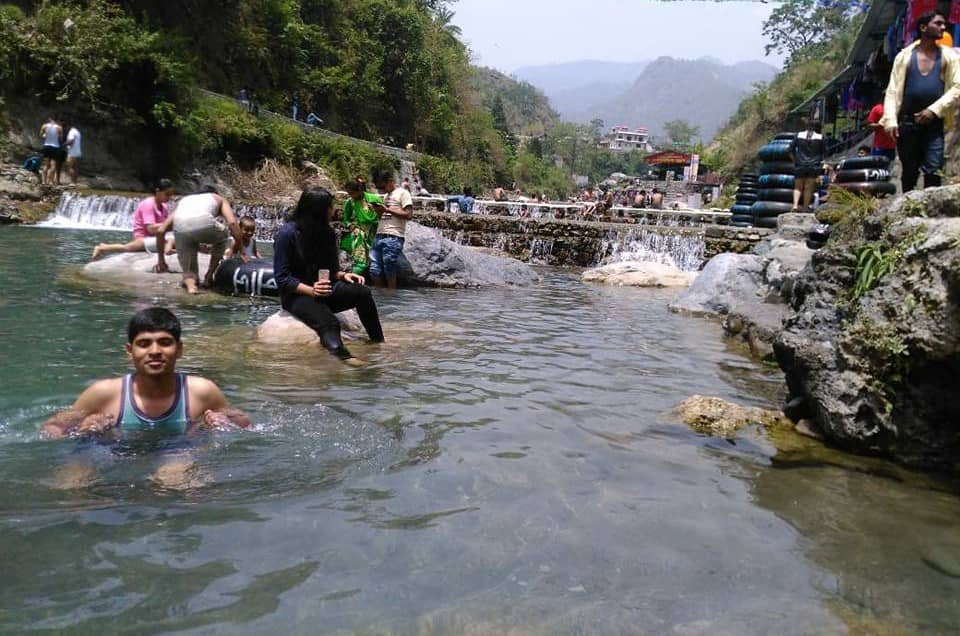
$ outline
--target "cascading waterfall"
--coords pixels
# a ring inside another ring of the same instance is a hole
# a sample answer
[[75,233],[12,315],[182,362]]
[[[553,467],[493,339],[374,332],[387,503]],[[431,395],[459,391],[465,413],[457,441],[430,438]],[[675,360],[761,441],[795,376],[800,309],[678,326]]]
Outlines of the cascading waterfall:
[[109,195],[87,196],[68,191],[63,193],[54,212],[44,221],[37,225],[59,227],[128,230],[132,229],[134,213],[139,200],[133,197]]
[[685,235],[677,233],[659,233],[647,230],[630,230],[625,232],[611,232],[601,243],[596,264],[627,261],[639,261],[656,262],[674,266],[684,271],[697,271],[703,263],[706,245],[702,235]]
[[[627,260],[655,261],[674,265],[682,270],[695,271],[702,265],[705,251],[703,235],[677,232],[679,228],[692,226],[695,222],[690,216],[664,211],[655,217],[637,219],[637,223],[610,230],[600,239],[581,238],[579,250],[587,259],[571,258],[569,241],[555,231],[551,234],[542,232],[543,225],[537,218],[517,218],[514,234],[500,231],[485,233],[443,230],[443,235],[460,244],[479,244],[513,254],[533,262],[559,264],[578,262],[585,265],[591,257],[596,264]],[[86,196],[73,192],[64,192],[54,213],[40,225],[63,227],[131,230],[138,197],[103,195]],[[290,210],[280,206],[237,204],[234,209],[237,216],[249,215],[257,220],[256,240],[271,242]],[[538,216],[541,211],[533,208],[530,216]],[[580,235],[575,225],[570,225],[571,232]],[[520,203],[509,203],[519,209]]]
[[[132,230],[134,213],[141,198],[110,195],[84,195],[73,192],[64,192],[54,212],[44,221],[37,225],[45,226],[96,229],[113,229],[127,231]],[[238,218],[245,215],[251,216],[257,220],[256,241],[272,241],[278,228],[283,222],[289,211],[288,207],[238,204],[234,206],[234,211]]]

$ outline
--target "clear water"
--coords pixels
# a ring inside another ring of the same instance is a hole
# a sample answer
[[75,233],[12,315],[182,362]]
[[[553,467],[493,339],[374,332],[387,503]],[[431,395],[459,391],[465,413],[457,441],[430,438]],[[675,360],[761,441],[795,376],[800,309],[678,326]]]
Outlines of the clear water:
[[[0,244],[0,633],[132,633],[263,634],[368,633],[671,634],[954,633],[960,622],[960,501],[952,491],[818,463],[779,465],[762,431],[748,431],[734,443],[698,435],[661,414],[692,393],[712,394],[749,404],[772,404],[782,382],[779,373],[748,361],[724,345],[716,324],[666,313],[671,292],[583,286],[573,273],[544,269],[544,284],[527,290],[407,291],[379,297],[389,345],[354,345],[372,364],[367,370],[348,370],[317,350],[272,351],[250,342],[254,327],[276,308],[269,304],[210,297],[169,302],[185,322],[185,368],[218,380],[233,403],[252,413],[257,430],[202,439],[193,453],[209,483],[184,493],[160,490],[146,479],[158,459],[152,455],[128,456],[38,439],[35,430],[47,415],[68,404],[90,379],[123,372],[122,329],[131,311],[160,299],[109,292],[79,283],[75,273],[94,243],[113,234],[32,228],[1,228]],[[53,489],[56,468],[79,455],[97,466],[98,482],[83,491]]]

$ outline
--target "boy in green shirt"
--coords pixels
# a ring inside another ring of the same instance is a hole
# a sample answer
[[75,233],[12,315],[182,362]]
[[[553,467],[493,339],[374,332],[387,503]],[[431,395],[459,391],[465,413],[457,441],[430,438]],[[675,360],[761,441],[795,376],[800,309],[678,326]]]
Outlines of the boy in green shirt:
[[344,202],[342,222],[349,231],[342,237],[340,247],[353,257],[353,265],[352,272],[356,274],[363,274],[369,266],[369,253],[375,236],[380,214],[383,209],[383,196],[373,193],[367,192],[365,180],[358,176],[344,185],[349,197]]

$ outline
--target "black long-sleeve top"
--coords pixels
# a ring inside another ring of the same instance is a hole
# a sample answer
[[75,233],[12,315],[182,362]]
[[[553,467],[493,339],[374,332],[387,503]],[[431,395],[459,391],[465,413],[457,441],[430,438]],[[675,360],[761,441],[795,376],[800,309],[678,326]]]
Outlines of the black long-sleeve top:
[[329,270],[331,282],[336,281],[336,275],[339,270],[339,263],[336,236],[332,230],[324,234],[306,250],[302,252],[299,246],[299,231],[294,223],[288,222],[279,229],[274,242],[274,275],[281,298],[281,305],[286,306],[289,301],[297,295],[296,289],[300,283],[311,286],[317,281],[318,270],[322,268]]

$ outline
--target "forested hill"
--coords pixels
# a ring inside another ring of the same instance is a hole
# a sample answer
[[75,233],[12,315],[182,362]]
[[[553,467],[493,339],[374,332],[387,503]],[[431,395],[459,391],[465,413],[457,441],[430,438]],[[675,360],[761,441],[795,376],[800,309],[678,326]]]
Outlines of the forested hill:
[[510,133],[528,136],[540,136],[559,123],[559,115],[551,106],[546,96],[539,89],[527,82],[515,80],[500,72],[489,68],[482,67],[475,69],[473,86],[480,96],[484,108],[492,113],[495,125],[502,111],[506,126]]
[[[414,142],[420,150],[462,161],[486,161],[502,152],[502,140],[472,87],[469,57],[445,0],[228,0],[220,3],[201,0],[34,0],[0,6],[0,91],[9,100],[29,95],[44,103],[61,103],[72,111],[85,110],[84,119],[99,115],[120,125],[143,125],[156,142],[207,143],[197,138],[209,117],[191,98],[189,88],[200,87],[231,95],[246,86],[264,108],[286,113],[295,91],[304,110],[316,112],[330,128],[349,135],[401,145]],[[237,130],[239,137],[255,134]],[[233,125],[224,120],[221,130]]]

